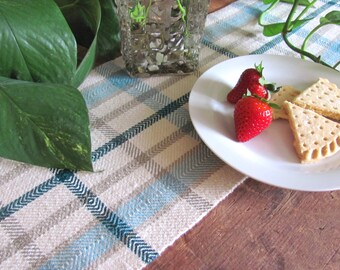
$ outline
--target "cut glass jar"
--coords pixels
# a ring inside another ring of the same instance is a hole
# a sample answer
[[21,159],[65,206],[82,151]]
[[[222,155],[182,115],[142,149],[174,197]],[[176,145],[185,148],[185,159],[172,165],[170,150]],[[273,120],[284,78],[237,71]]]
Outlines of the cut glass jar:
[[210,0],[115,0],[117,7],[117,12],[120,24],[121,51],[128,73],[133,76],[147,76],[165,74],[182,74],[191,73],[197,69],[198,65],[200,48],[209,4]]

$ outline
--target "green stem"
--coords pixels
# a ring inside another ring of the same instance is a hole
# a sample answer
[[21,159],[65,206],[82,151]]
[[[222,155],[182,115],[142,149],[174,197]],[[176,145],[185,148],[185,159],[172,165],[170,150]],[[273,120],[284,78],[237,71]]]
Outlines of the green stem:
[[336,67],[340,65],[340,61],[338,61],[333,67],[334,69],[338,68]]
[[[307,44],[310,39],[315,32],[323,26],[324,25],[319,25],[313,29],[306,37],[301,47],[301,50],[306,50]],[[303,56],[302,58],[304,58]]]
[[293,25],[292,21],[300,0],[295,0],[293,4],[292,8],[288,16],[287,20],[283,29],[282,34],[283,39],[289,48],[298,53],[303,57],[305,56],[312,60],[313,61],[329,67],[332,68],[330,65],[323,61],[322,61],[320,56],[316,56],[306,51],[295,46],[289,41],[288,37],[288,33],[292,31],[294,25]]
[[258,19],[258,24],[261,26],[265,26],[264,20],[264,16],[277,5],[280,1],[281,0],[277,0],[275,1],[266,9],[261,13]]
[[288,47],[292,49],[294,51],[298,53],[302,56],[305,56],[309,58],[313,61],[317,63],[319,63],[328,67],[332,67],[331,68],[333,67],[329,65],[325,62],[321,60],[321,57],[318,57],[310,53],[299,48],[294,46],[289,40],[287,36],[289,34],[286,32],[282,32],[282,36],[284,40]]
[[316,1],[318,0],[313,0],[310,4],[305,7],[300,14],[296,19],[297,20],[299,20],[312,6],[313,8],[314,3],[318,2]]
[[187,10],[186,12],[187,2],[185,7],[183,7],[181,0],[176,0],[177,2],[178,7],[182,15],[181,16],[183,23],[184,21],[185,26],[184,35],[187,36],[189,35],[187,28]]
[[296,10],[298,6],[300,0],[295,0],[293,4],[292,8],[289,14],[283,29],[283,33],[287,33],[291,31],[293,28],[293,23],[292,25],[294,15],[295,15]]
[[[317,2],[317,0],[313,0],[309,5],[307,5],[296,19],[297,20],[301,19],[303,16],[308,10],[309,9]],[[312,34],[311,32],[305,39],[301,48],[302,51],[305,51],[305,48],[308,41]],[[303,59],[306,57],[303,55],[301,55],[301,58]]]
[[179,8],[182,15],[182,19],[185,23],[186,20],[185,19],[186,14],[186,10],[183,6],[181,2],[181,0],[177,0],[177,4]]

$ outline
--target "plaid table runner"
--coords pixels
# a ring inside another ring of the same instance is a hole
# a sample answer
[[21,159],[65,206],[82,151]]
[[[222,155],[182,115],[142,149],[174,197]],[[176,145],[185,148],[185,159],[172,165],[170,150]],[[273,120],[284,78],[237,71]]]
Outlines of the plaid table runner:
[[[0,269],[140,269],[155,259],[178,238],[196,224],[217,204],[235,189],[246,177],[218,159],[202,142],[193,128],[188,112],[188,100],[193,84],[202,73],[217,63],[240,55],[255,54],[281,54],[299,57],[283,43],[281,37],[265,38],[261,33],[262,29],[257,25],[257,17],[265,7],[261,1],[251,0],[239,0],[229,6],[209,15],[207,19],[199,70],[193,74],[185,76],[167,76],[151,78],[132,78],[127,75],[121,57],[95,68],[80,88],[86,100],[90,113],[93,150],[94,173],[68,173],[61,170],[45,169],[0,158]],[[326,62],[333,63],[340,58],[340,32],[338,27],[328,27],[317,33],[310,43],[310,49],[317,54],[322,54]],[[338,1],[320,0],[311,14],[319,16],[340,7]],[[299,42],[318,21],[314,20],[290,36],[294,42]],[[268,19],[277,20],[288,12],[288,6],[274,11]]]

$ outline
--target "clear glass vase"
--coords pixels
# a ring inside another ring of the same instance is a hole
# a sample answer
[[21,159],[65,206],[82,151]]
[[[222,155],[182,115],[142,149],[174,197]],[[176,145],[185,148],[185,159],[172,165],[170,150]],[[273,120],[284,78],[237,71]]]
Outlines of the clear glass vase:
[[183,74],[190,73],[196,70],[198,65],[200,47],[210,0],[115,0],[117,7],[117,12],[120,24],[121,52],[126,65],[126,68],[130,75],[135,76],[147,76],[165,74]]

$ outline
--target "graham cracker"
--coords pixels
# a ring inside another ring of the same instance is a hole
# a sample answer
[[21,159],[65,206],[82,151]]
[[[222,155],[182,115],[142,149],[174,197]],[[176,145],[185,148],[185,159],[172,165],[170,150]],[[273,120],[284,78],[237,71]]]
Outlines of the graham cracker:
[[340,120],[340,89],[333,83],[329,82],[329,79],[319,78],[319,80],[304,91],[293,100],[293,104],[294,103],[304,108],[310,109],[322,115],[338,121]]
[[284,100],[285,101],[291,101],[302,92],[292,86],[286,85],[282,86],[280,90],[272,95],[270,102],[274,103],[280,106],[280,109],[272,108],[273,114],[273,120],[278,119],[288,119],[288,116],[286,112],[283,107]]
[[299,156],[301,163],[306,163],[320,160],[333,155],[340,150],[340,124],[325,117],[311,110],[303,108],[297,105],[287,101],[285,101],[283,105],[287,113],[290,126],[294,136],[294,146],[298,156]]

